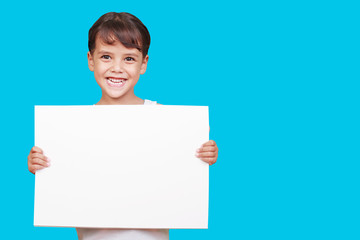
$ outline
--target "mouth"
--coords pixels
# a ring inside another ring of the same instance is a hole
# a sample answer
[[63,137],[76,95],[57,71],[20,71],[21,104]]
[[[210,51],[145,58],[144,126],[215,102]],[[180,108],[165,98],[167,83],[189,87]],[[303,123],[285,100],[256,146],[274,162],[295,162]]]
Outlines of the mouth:
[[106,80],[107,84],[111,87],[115,87],[120,88],[124,86],[126,82],[126,79],[122,78],[107,77]]

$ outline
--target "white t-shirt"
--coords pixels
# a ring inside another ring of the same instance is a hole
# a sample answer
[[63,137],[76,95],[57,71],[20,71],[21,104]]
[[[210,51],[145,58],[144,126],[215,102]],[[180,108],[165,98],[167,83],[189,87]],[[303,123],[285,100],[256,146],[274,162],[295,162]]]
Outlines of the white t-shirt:
[[[81,240],[169,240],[169,229],[105,229],[83,228],[77,228],[78,239]],[[145,100],[143,105],[155,105],[158,103],[155,101]]]
[[169,240],[169,229],[104,229],[82,228],[77,228],[78,239],[81,240]]

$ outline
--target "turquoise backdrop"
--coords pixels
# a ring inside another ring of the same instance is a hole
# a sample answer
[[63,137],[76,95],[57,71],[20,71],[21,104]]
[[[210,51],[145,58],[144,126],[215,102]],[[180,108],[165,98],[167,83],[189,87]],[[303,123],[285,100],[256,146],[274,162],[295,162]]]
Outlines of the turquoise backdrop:
[[359,155],[359,87],[360,41],[359,37],[360,9],[358,1],[259,1],[119,1],[64,1],[1,1],[0,6],[0,37],[1,123],[1,182],[0,219],[1,239],[76,239],[75,230],[70,228],[42,228],[33,226],[34,176],[27,170],[27,156],[34,143],[34,105],[92,105],[100,99],[100,90],[87,66],[87,33],[92,24],[103,14],[110,11],[129,12],[140,18],[149,29],[152,39],[149,54],[150,58],[146,74],[141,77],[136,90],[138,96],[169,105],[209,105],[210,111],[211,139],[215,139],[220,149],[218,162],[210,168],[209,230],[170,230],[170,240],[195,239],[287,240],[292,239],[360,239]]

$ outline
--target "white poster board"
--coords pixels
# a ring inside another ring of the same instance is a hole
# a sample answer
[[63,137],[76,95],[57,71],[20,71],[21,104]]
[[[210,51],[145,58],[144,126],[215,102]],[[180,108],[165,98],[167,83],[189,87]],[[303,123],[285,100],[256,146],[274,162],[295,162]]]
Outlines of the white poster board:
[[51,161],[51,167],[36,172],[35,186],[34,226],[109,228],[208,228],[208,164],[195,157],[196,149],[209,140],[209,130],[208,107],[198,106],[155,106],[141,105],[109,106],[35,106],[35,145],[43,149],[44,153]]

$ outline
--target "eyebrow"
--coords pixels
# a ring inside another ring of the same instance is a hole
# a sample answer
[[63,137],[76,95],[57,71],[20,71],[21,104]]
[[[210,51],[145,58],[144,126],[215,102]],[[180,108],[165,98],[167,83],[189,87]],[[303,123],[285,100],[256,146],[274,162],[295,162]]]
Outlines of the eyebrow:
[[130,53],[125,53],[125,55],[134,56],[138,57],[139,55],[140,54]]
[[99,54],[113,54],[111,52],[105,51],[99,51]]
[[[124,55],[132,56],[139,57],[139,54],[133,53],[124,53]],[[100,52],[99,50],[99,54],[114,54],[112,52],[108,52],[108,51],[101,50]]]

